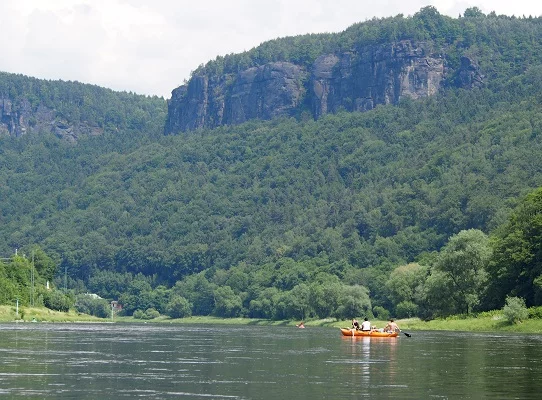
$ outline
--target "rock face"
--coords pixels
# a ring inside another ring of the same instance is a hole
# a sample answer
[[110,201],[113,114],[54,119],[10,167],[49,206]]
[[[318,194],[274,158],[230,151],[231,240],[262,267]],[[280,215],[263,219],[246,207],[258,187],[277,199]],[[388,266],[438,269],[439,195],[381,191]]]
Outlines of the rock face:
[[313,67],[312,80],[312,108],[314,117],[318,117],[329,112],[335,112],[342,108],[351,111],[366,111],[372,109],[379,104],[396,104],[402,96],[414,99],[430,96],[438,92],[444,79],[444,60],[441,55],[432,53],[425,43],[412,44],[411,42],[404,41],[397,43],[384,45],[376,47],[364,48],[359,54],[345,53],[339,56],[331,55],[324,55],[317,59]]
[[274,117],[288,115],[298,107],[300,101],[303,97],[303,80],[308,75],[299,67],[289,62],[277,62],[258,67],[250,68],[240,73],[237,78],[225,103],[223,119],[223,124],[237,124],[253,118],[270,119]]
[[80,135],[99,135],[103,133],[102,129],[82,123],[74,125],[69,123],[61,117],[57,115],[56,111],[39,104],[34,110],[27,99],[23,99],[15,103],[9,98],[4,96],[0,96],[0,135],[6,135],[18,137],[30,133],[52,133],[71,142],[75,142]]
[[294,113],[303,99],[305,92],[303,83],[309,74],[300,67],[288,62],[275,62],[242,71],[236,75],[228,75],[220,77],[194,76],[187,84],[174,90],[168,105],[168,118],[166,131],[172,132],[193,130],[204,127],[216,127],[222,125],[238,124],[254,118],[269,119],[279,116],[286,116]]
[[175,89],[168,104],[168,116],[165,128],[166,134],[241,123],[251,119],[269,119],[279,116],[295,115],[309,108],[314,118],[343,109],[350,111],[367,111],[381,104],[397,104],[402,97],[416,99],[431,96],[447,85],[469,88],[483,83],[483,78],[473,60],[463,56],[459,70],[455,71],[446,67],[444,51],[424,42],[405,41],[368,46],[350,52],[320,55],[309,69],[287,62],[275,62],[247,69],[238,73],[221,76],[195,75],[191,78],[188,84]]

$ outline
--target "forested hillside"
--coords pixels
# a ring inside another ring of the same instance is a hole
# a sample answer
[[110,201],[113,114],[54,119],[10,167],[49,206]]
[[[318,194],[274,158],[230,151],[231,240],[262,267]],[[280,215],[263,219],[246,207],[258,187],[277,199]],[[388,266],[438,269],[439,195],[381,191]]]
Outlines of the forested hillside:
[[74,142],[83,137],[101,135],[105,133],[129,132],[134,140],[143,132],[157,132],[163,129],[167,103],[162,98],[137,95],[133,93],[118,92],[92,85],[73,82],[42,80],[15,74],[0,72],[0,136],[21,136],[27,134],[41,135],[51,133],[68,141]]
[[[507,296],[521,296],[529,306],[542,305],[542,267],[540,261],[540,192],[542,173],[542,63],[521,57],[540,45],[540,36],[518,48],[518,42],[495,44],[488,35],[476,43],[482,55],[487,44],[519,55],[503,76],[495,66],[486,86],[471,89],[451,88],[421,100],[406,99],[362,113],[341,111],[314,120],[305,116],[258,121],[167,136],[156,135],[157,129],[129,129],[125,125],[96,137],[83,137],[75,145],[52,134],[0,137],[0,253],[7,258],[17,249],[22,249],[14,262],[31,270],[19,254],[40,254],[39,282],[51,277],[50,263],[56,264],[56,285],[74,295],[88,291],[123,302],[125,312],[151,318],[157,312],[175,316],[202,314],[274,318],[343,317],[366,314],[430,317],[502,307]],[[0,264],[0,285],[10,290],[0,300],[7,303],[18,291],[30,303],[25,275],[17,277],[7,261]],[[481,26],[498,21],[523,38],[539,20],[476,15]],[[514,245],[518,256],[512,269],[509,251]],[[382,23],[401,31],[403,25],[385,19]],[[44,291],[42,302],[54,303]]]

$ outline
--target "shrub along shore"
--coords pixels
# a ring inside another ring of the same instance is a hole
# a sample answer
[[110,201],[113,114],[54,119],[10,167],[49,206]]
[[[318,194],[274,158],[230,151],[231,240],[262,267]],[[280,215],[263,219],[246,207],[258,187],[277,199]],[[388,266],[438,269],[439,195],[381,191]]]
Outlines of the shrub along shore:
[[[151,320],[142,320],[131,317],[114,316],[113,318],[100,318],[72,311],[66,312],[60,312],[38,307],[22,307],[0,306],[0,323],[19,322],[70,323],[141,323],[146,322],[151,323],[225,325],[285,326],[295,326],[299,321],[284,320],[276,321],[261,319],[239,318],[220,318],[209,316],[199,316],[177,319],[161,316]],[[514,324],[509,323],[501,312],[496,311],[475,316],[454,316],[443,319],[436,319],[429,321],[423,321],[417,318],[395,320],[403,331],[412,331],[435,330],[481,332],[504,332],[519,333],[542,334],[542,319],[530,319]],[[313,327],[327,327],[331,328],[350,327],[351,321],[328,318],[304,321],[304,325],[308,328]],[[371,320],[371,324],[380,328],[386,326],[386,321],[376,320]]]

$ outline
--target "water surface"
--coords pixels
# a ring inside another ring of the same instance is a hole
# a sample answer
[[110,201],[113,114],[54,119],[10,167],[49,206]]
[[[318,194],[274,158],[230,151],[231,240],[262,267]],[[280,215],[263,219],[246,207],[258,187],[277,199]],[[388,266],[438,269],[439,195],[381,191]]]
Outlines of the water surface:
[[25,324],[0,324],[0,397],[14,398],[94,399],[139,398],[162,399],[182,398],[199,399],[338,399],[344,396],[349,398],[454,399],[539,399],[542,392],[542,335],[480,334],[449,332],[411,332],[413,337],[383,338],[376,339],[343,337],[338,329],[318,328],[227,326],[206,327],[202,326],[142,324]]

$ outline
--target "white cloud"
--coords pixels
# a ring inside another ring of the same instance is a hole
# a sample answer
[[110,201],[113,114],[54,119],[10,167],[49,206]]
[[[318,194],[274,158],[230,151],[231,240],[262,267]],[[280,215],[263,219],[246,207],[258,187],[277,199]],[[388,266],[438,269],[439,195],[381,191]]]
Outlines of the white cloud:
[[0,5],[0,25],[4,34],[3,55],[0,59],[0,70],[34,76],[38,78],[72,80],[123,90],[169,97],[171,90],[180,85],[198,65],[203,64],[217,56],[248,50],[267,40],[298,34],[342,31],[352,24],[376,17],[385,17],[399,14],[412,15],[426,5],[434,5],[441,13],[456,17],[467,8],[475,6],[487,13],[494,11],[498,14],[542,16],[542,2],[519,0],[512,2],[500,0],[485,0],[465,1],[443,0],[423,1],[385,0],[377,2],[354,0],[232,0],[228,1],[208,0],[193,1],[179,0],[45,0],[1,0]]

